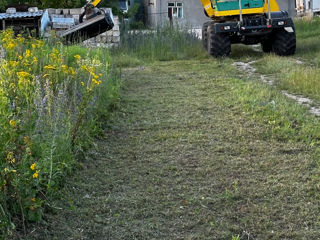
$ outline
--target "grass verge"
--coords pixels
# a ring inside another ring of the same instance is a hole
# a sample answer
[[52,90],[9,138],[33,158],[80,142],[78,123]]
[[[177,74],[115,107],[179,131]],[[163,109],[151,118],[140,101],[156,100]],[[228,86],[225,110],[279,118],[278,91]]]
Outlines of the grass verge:
[[277,56],[273,54],[265,54],[262,59],[258,61],[256,65],[260,73],[265,74],[271,74],[276,81],[274,82],[281,88],[295,94],[300,94],[320,101],[320,73],[319,69],[320,65],[320,48],[319,44],[320,28],[320,21],[317,17],[311,20],[300,19],[295,21],[297,36],[297,53],[292,57],[288,57],[286,58]]

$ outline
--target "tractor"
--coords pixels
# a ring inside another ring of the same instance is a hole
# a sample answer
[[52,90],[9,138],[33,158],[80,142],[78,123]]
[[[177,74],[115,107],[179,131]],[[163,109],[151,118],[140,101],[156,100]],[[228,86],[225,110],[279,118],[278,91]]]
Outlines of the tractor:
[[247,45],[261,44],[262,51],[266,53],[273,52],[278,55],[283,56],[293,55],[296,50],[296,38],[295,29],[293,21],[288,15],[287,11],[280,11],[279,7],[276,0],[200,0],[204,8],[204,14],[212,20],[203,23],[202,34],[202,38],[203,46],[212,57],[226,57],[230,55],[231,51],[231,44],[236,44],[241,43]]

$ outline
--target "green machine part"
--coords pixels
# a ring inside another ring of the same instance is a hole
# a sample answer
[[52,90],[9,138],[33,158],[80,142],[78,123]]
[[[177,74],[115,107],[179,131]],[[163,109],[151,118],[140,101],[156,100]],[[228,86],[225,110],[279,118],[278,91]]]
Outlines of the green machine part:
[[[220,11],[239,10],[239,0],[214,0],[215,2],[216,8],[219,12]],[[259,8],[264,7],[264,4],[265,0],[242,0],[242,9],[244,9]]]

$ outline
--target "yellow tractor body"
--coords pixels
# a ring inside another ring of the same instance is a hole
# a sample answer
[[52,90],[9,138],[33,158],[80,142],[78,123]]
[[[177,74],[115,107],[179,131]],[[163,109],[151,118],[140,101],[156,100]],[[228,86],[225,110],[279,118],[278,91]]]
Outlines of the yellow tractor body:
[[200,0],[204,8],[204,14],[212,20],[203,24],[202,35],[203,45],[210,55],[217,57],[221,57],[228,56],[231,52],[231,44],[238,43],[249,45],[261,43],[263,52],[274,52],[279,55],[285,56],[294,54],[296,49],[296,38],[294,24],[292,20],[285,11],[280,11],[279,7],[276,0]]
[[[233,8],[224,10],[225,8],[222,10],[218,9],[218,4],[230,3],[229,2],[231,1],[214,1],[212,4],[212,0],[200,0],[208,16],[212,18],[213,17],[233,16],[240,15],[240,11],[239,7],[236,9]],[[262,1],[265,2],[258,7],[246,8],[242,8],[242,14],[246,15],[247,14],[260,14],[267,13],[268,11],[268,5],[267,1]],[[281,11],[280,10],[280,9],[276,1],[277,0],[270,0],[270,8],[271,12]],[[238,1],[233,1],[236,2]]]

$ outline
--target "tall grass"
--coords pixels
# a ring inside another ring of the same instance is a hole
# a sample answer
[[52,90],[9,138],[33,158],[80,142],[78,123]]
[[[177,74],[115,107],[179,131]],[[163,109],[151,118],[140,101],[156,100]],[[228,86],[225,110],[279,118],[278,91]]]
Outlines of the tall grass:
[[[203,50],[201,42],[196,34],[187,28],[176,26],[164,25],[166,26],[159,27],[153,30],[142,30],[122,31],[120,47],[118,49],[114,49],[113,53],[114,57],[121,56],[120,60],[122,65],[130,64],[131,61],[134,64],[139,64],[141,60],[150,62],[158,60],[161,61],[177,60],[184,59],[207,58],[207,53]],[[127,57],[129,59],[123,59]]]
[[296,56],[302,57],[307,59],[318,64],[319,67],[320,59],[320,46],[319,42],[320,30],[320,18],[314,17],[316,18],[308,19],[299,19],[295,20],[296,33],[297,37],[297,49]]
[[319,69],[320,65],[320,18],[315,18],[313,19],[301,19],[295,20],[295,24],[297,37],[297,54],[291,57],[280,57],[273,54],[265,55],[256,64],[260,72],[264,74],[272,74],[275,76],[276,84],[281,88],[290,91],[291,93],[300,94],[310,97],[314,99],[320,100],[320,73]]
[[50,45],[42,41],[30,38],[14,37],[13,32],[9,30],[0,35],[3,57],[0,61],[0,187],[1,191],[0,200],[0,239],[11,235],[15,228],[19,228],[25,231],[27,221],[40,221],[45,208],[49,207],[50,200],[56,193],[63,183],[65,178],[77,164],[76,158],[91,144],[90,139],[99,133],[99,119],[108,113],[108,107],[116,100],[119,87],[118,78],[114,76],[110,68],[110,56],[108,52],[100,49],[91,51],[87,49],[75,46],[67,48],[58,43]]

